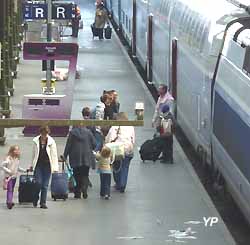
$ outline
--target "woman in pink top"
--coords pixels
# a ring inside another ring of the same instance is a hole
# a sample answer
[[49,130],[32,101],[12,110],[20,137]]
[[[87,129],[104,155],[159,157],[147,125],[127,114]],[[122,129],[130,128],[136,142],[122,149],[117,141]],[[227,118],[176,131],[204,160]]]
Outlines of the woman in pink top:
[[[124,193],[126,188],[127,182],[130,163],[133,157],[134,148],[135,140],[135,131],[133,126],[115,126],[111,127],[108,134],[105,139],[106,143],[114,142],[122,142],[124,145],[125,151],[125,155],[124,159],[120,161],[118,165],[119,165],[118,170],[120,171],[115,171],[113,172],[114,178],[116,185],[116,189],[120,191],[122,193]],[[126,113],[122,112],[121,112],[117,114],[117,120],[120,121],[124,121],[128,120],[128,117]]]
[[168,91],[168,86],[163,84],[161,84],[158,90],[159,96],[155,109],[154,115],[152,121],[152,126],[159,130],[161,118],[160,120],[160,114],[163,106],[167,104],[170,107],[170,111],[173,115],[173,105],[174,99],[170,93]]

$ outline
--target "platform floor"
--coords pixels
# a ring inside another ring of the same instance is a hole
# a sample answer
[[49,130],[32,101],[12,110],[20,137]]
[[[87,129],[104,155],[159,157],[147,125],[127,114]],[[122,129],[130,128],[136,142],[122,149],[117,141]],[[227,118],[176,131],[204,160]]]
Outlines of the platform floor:
[[[108,201],[99,199],[99,176],[92,170],[90,178],[93,184],[93,188],[89,190],[89,198],[85,200],[75,200],[71,197],[66,201],[53,202],[49,194],[48,203],[49,210],[34,209],[29,205],[24,206],[17,204],[13,210],[7,210],[5,206],[5,193],[0,189],[0,244],[14,245],[19,244],[32,245],[51,244],[69,245],[96,245],[105,244],[114,245],[118,244],[125,245],[131,244],[148,245],[175,244],[180,243],[198,245],[231,245],[235,243],[195,173],[189,161],[178,143],[174,141],[174,165],[167,165],[156,162],[141,163],[138,152],[138,147],[147,139],[152,137],[151,120],[154,108],[154,102],[134,67],[132,65],[115,35],[111,41],[92,40],[92,35],[89,27],[93,20],[93,14],[94,10],[93,1],[85,0],[81,2],[84,19],[84,29],[80,33],[79,38],[73,41],[78,41],[80,48],[78,66],[83,69],[81,79],[75,81],[74,100],[72,114],[72,118],[80,118],[82,106],[95,106],[103,89],[115,89],[120,93],[121,111],[128,111],[132,120],[135,101],[141,101],[145,102],[145,127],[136,129],[136,145],[135,156],[131,164],[127,190],[124,195],[112,190],[112,199]],[[21,117],[21,106],[23,94],[40,93],[41,63],[35,62],[21,61],[19,68],[18,78],[15,82],[15,94],[12,99],[13,117]],[[10,145],[17,144],[21,146],[22,153],[21,164],[27,168],[31,161],[31,154],[32,138],[23,138],[21,129],[8,129],[7,134],[7,143],[4,147],[0,147],[0,154],[2,158]],[[194,233],[189,233],[187,237],[172,238],[170,230],[186,230],[189,226]],[[205,227],[203,217],[218,217],[219,222],[211,227]],[[56,138],[59,154],[63,152],[66,138]],[[64,40],[71,41],[71,37]],[[61,84],[58,91],[62,88],[63,84]]]

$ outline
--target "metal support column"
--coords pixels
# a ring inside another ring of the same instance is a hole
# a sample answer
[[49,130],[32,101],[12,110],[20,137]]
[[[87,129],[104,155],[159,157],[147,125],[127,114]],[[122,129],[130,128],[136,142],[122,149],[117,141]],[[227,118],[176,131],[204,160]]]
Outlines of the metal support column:
[[[47,0],[48,10],[47,27],[47,42],[51,42],[52,40],[52,2],[51,0]],[[52,77],[51,68],[51,61],[49,60],[47,60],[46,81],[46,89],[45,93],[47,94],[51,94],[51,81]]]
[[132,27],[132,56],[135,57],[136,57],[136,43],[137,41],[136,39],[137,35],[136,37],[137,25],[137,5],[136,0],[133,0],[133,12]]
[[153,76],[152,65],[153,67],[153,29],[153,16],[151,13],[148,17],[148,30],[147,35],[148,33],[147,40],[147,79],[148,83],[152,84]]

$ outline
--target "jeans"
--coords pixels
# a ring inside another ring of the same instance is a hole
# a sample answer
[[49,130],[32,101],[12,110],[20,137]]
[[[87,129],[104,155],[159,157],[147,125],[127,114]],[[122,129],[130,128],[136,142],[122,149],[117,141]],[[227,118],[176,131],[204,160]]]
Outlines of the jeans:
[[101,150],[103,146],[103,142],[104,140],[102,134],[100,132],[96,131],[94,137],[95,135],[96,142],[96,146],[95,150],[96,152],[101,151]]
[[100,196],[104,197],[105,196],[107,195],[110,196],[110,192],[111,180],[111,174],[105,173],[100,173],[100,183],[101,181],[100,190]]
[[88,167],[84,165],[77,167],[73,168],[73,173],[76,183],[75,190],[74,188],[74,193],[77,197],[78,196],[82,193],[80,192],[87,193],[89,182],[88,175],[89,177],[89,167]]
[[16,182],[16,178],[12,178],[8,181],[7,190],[7,199],[6,203],[9,204],[11,204],[13,201],[13,195],[14,189]]
[[51,170],[50,165],[37,165],[34,172],[34,175],[38,185],[38,190],[35,195],[34,199],[34,203],[37,204],[39,197],[40,192],[41,192],[40,199],[40,204],[46,204],[47,197],[47,193],[49,182],[51,175]]
[[121,190],[119,191],[124,191],[126,187],[128,178],[128,175],[130,163],[133,157],[132,153],[131,155],[126,155],[124,159],[120,162],[121,165],[118,172],[113,172],[114,176],[114,180],[116,183],[116,189]]

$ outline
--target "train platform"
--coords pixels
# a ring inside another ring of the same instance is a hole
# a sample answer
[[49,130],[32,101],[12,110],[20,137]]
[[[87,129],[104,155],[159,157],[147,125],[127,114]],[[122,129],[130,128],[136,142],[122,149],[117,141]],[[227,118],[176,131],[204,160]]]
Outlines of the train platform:
[[[234,245],[235,243],[224,223],[202,185],[178,142],[174,140],[174,165],[162,164],[158,161],[141,163],[138,150],[144,140],[152,138],[154,131],[151,126],[151,122],[155,104],[153,99],[115,34],[113,34],[112,40],[93,40],[90,25],[93,21],[94,6],[92,1],[81,1],[82,14],[84,21],[84,29],[80,31],[79,39],[64,38],[65,42],[75,41],[79,44],[78,68],[81,72],[81,78],[75,81],[72,115],[72,119],[80,119],[82,107],[86,106],[95,107],[103,90],[114,89],[118,91],[122,111],[128,112],[130,119],[134,119],[134,107],[137,100],[145,103],[145,126],[141,128],[136,128],[136,143],[135,156],[131,163],[127,189],[124,195],[112,189],[112,198],[108,201],[99,199],[99,175],[92,169],[90,178],[94,186],[89,189],[89,196],[87,200],[74,200],[72,195],[67,201],[60,201],[54,202],[49,195],[48,202],[49,210],[36,209],[29,205],[16,205],[11,211],[6,208],[4,191],[0,189],[0,243],[11,245],[21,244],[30,245],[53,244],[70,245],[131,244],[147,245],[176,244],[180,243],[196,245]],[[13,118],[21,118],[22,100],[23,94],[40,93],[41,62],[21,61],[19,67],[18,78],[15,82],[15,92],[11,100]],[[22,154],[20,163],[24,167],[28,167],[31,162],[31,154],[32,138],[23,136],[21,128],[7,129],[6,134],[7,138],[6,145],[0,148],[1,158],[7,153],[9,146],[15,144],[20,145]],[[60,155],[63,151],[66,138],[55,138]],[[63,83],[58,82],[58,92],[62,89]],[[14,198],[17,203],[17,187]]]

